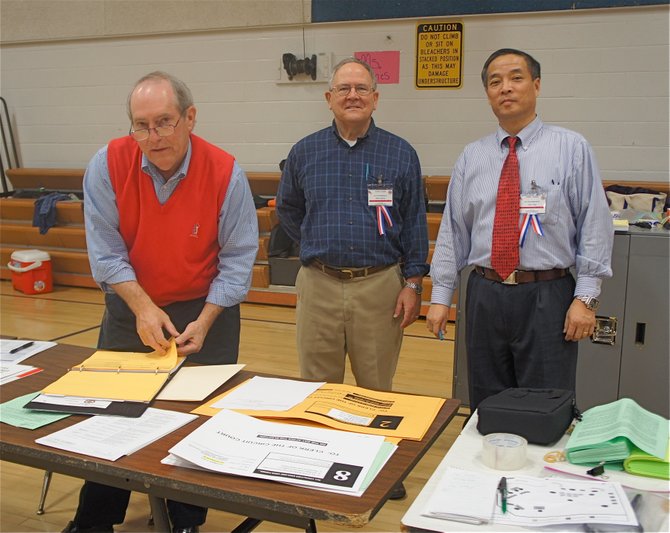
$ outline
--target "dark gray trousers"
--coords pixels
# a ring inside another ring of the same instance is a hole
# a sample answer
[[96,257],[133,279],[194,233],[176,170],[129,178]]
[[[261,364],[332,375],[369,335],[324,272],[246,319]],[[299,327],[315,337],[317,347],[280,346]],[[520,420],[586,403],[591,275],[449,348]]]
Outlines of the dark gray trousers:
[[466,341],[470,406],[473,411],[484,398],[511,387],[575,389],[578,342],[565,341],[563,330],[566,313],[572,302],[575,282],[571,275],[556,280],[527,283],[513,286],[485,279],[473,270],[468,280],[466,306]]

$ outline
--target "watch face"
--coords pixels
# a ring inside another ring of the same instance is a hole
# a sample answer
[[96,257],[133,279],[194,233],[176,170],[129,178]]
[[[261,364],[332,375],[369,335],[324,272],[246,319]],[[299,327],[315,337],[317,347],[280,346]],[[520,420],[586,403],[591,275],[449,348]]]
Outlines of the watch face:
[[405,287],[408,287],[414,290],[417,294],[421,294],[423,289],[422,285],[412,282],[405,282]]

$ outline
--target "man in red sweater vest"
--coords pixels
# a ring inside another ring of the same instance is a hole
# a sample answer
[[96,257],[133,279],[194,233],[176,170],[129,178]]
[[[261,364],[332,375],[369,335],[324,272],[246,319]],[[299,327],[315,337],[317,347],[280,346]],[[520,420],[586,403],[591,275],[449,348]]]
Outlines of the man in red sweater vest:
[[[84,179],[86,236],[93,277],[105,293],[106,306],[98,342],[99,349],[127,351],[147,351],[167,349],[171,337],[175,339],[179,353],[198,363],[219,364],[237,362],[240,322],[239,305],[248,292],[258,245],[257,216],[246,175],[231,155],[193,134],[196,112],[190,90],[183,82],[164,72],[153,72],[138,80],[128,98],[128,114],[131,122],[130,135],[113,140],[96,154],[88,165]],[[113,531],[113,525],[124,521],[131,492],[86,481],[82,488],[77,514],[64,531]],[[207,509],[168,500],[168,510],[174,532],[195,532],[205,521]]]

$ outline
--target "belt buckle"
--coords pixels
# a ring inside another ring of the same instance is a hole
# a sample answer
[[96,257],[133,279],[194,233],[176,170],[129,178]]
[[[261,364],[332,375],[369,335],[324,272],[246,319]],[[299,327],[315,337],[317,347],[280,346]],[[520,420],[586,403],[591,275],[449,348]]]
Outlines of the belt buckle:
[[354,278],[354,274],[353,270],[349,269],[342,269],[338,271],[342,273],[343,274],[347,274],[349,277],[346,279],[352,279]]
[[510,274],[506,279],[502,281],[503,284],[510,285],[516,285],[518,284],[517,279],[517,270],[513,270]]

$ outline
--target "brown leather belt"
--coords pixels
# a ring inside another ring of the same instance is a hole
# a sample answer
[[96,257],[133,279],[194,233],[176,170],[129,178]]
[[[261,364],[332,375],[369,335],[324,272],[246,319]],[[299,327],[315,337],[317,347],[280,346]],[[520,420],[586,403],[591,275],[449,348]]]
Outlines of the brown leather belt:
[[309,265],[313,266],[329,276],[342,280],[348,280],[356,278],[363,277],[379,272],[394,265],[386,265],[351,269],[331,267],[323,263],[318,259],[314,259]]
[[475,266],[475,271],[486,279],[506,284],[512,285],[540,281],[550,281],[564,277],[569,274],[569,269],[563,268],[558,268],[547,270],[529,271],[517,270],[513,271],[507,279],[503,279],[492,269],[479,266]]

